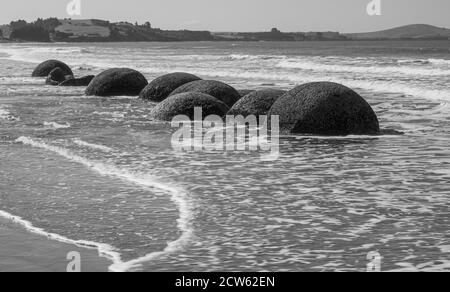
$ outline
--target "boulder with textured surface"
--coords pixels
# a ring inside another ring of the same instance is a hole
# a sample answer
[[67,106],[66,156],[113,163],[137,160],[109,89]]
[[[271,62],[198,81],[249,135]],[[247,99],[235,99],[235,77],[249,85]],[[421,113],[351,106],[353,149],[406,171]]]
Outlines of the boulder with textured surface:
[[286,93],[286,91],[274,89],[264,89],[262,90],[254,91],[248,94],[243,97],[236,103],[233,106],[227,114],[228,115],[241,115],[245,117],[252,115],[258,117],[261,115],[266,115],[272,106],[279,97]]
[[67,80],[73,79],[73,75],[65,75],[65,73],[61,68],[57,67],[50,72],[46,80],[46,84],[49,85],[54,85],[54,86],[58,85],[63,82]]
[[188,117],[192,120],[194,119],[194,109],[199,106],[202,110],[203,117],[210,115],[217,115],[221,117],[225,116],[225,115],[229,109],[223,102],[212,96],[206,94],[195,92],[187,92],[189,93],[184,93],[173,95],[169,97],[160,103],[154,108],[152,110],[150,114],[151,118],[156,120],[171,121],[176,115],[184,115]]
[[139,72],[135,70],[126,68],[113,68],[105,71],[96,76],[90,83],[86,90],[86,95],[91,96],[138,96],[141,91],[146,87],[148,83],[145,77]]
[[367,135],[380,134],[379,122],[375,113],[369,104],[359,95],[354,91],[349,88],[339,84],[328,82],[316,82],[301,85],[288,92],[277,100],[269,111],[268,115],[278,115],[280,120],[280,129],[282,133],[293,133],[327,135],[339,135],[362,134]]
[[201,80],[200,78],[194,75],[187,73],[179,72],[164,75],[157,78],[151,82],[144,88],[140,94],[140,98],[151,101],[156,102],[162,101],[168,97],[174,90],[187,83],[199,80]]
[[193,92],[198,92],[210,95],[218,99],[230,107],[234,105],[241,97],[239,93],[232,87],[222,82],[209,80],[200,80],[198,81],[194,81],[183,85],[172,92],[171,95],[175,95],[180,93]]
[[64,75],[72,75],[73,77],[73,73],[71,69],[68,65],[63,62],[56,60],[48,60],[38,65],[34,70],[32,74],[32,77],[47,77],[53,69],[58,68],[60,68],[64,73]]

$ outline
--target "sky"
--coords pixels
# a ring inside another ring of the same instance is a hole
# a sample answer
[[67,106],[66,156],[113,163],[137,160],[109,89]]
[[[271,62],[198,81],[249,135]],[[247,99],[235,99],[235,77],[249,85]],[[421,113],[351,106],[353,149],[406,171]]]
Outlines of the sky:
[[[2,5],[0,11],[0,24],[7,24],[12,20],[23,19],[30,21],[39,17],[44,18],[51,17],[81,19],[97,18],[113,21],[126,21],[142,23],[150,21],[153,27],[158,27],[164,29],[183,29],[219,31],[267,31],[274,27],[284,31],[319,31],[364,32],[374,31],[403,25],[420,23],[450,28],[450,0],[269,0],[36,0],[0,0]],[[381,1],[381,16],[369,16],[366,8],[370,1]],[[72,1],[80,1],[81,7],[81,15],[70,16],[67,12],[67,5]]]

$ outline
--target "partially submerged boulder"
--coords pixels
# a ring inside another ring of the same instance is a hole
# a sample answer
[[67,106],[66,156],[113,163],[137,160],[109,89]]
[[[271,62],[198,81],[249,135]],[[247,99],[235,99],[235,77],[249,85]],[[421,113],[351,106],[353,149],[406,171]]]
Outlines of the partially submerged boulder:
[[32,77],[47,77],[53,69],[58,68],[60,68],[64,73],[64,75],[72,75],[73,77],[73,73],[71,69],[68,65],[63,62],[56,60],[48,60],[38,65],[34,70],[32,74]]
[[278,115],[280,120],[280,131],[283,133],[293,133],[327,135],[341,135],[360,134],[371,135],[380,133],[379,121],[375,113],[369,104],[359,95],[354,91],[342,85],[329,82],[316,82],[301,85],[288,92],[277,100],[269,111],[269,115]]
[[151,82],[144,88],[140,94],[140,98],[151,101],[156,102],[162,101],[168,97],[174,90],[187,83],[194,81],[200,80],[202,79],[192,74],[180,72],[175,73],[167,74],[157,78]]
[[261,115],[266,115],[272,106],[279,97],[286,93],[286,91],[274,89],[264,89],[262,90],[254,91],[248,94],[243,97],[235,104],[233,106],[227,114],[228,115],[241,115],[245,117],[252,115],[258,117]]
[[90,83],[95,77],[94,75],[90,75],[79,78],[74,78],[64,81],[58,85],[62,86],[88,86]]
[[73,75],[65,75],[65,73],[61,68],[57,67],[51,71],[47,77],[46,82],[47,85],[53,85],[55,86],[60,84],[60,83],[70,79],[73,78]]
[[198,92],[210,95],[218,99],[224,103],[229,107],[233,106],[241,97],[239,93],[232,87],[224,83],[218,81],[206,80],[200,80],[198,81],[194,81],[183,85],[172,92],[171,95],[189,92]]
[[217,115],[221,117],[225,115],[229,109],[223,102],[212,96],[197,92],[188,92],[170,96],[153,108],[150,114],[151,118],[156,120],[171,121],[175,116],[184,115],[188,117],[192,120],[194,119],[194,109],[198,107],[202,108],[203,117],[210,115]]
[[114,68],[105,71],[96,76],[90,83],[85,92],[87,96],[137,96],[148,83],[145,77],[139,72],[135,70],[127,68]]

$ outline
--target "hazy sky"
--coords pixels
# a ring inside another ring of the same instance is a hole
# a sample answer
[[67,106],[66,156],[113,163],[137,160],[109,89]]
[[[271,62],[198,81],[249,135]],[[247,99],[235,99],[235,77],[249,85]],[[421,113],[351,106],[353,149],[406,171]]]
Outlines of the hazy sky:
[[[378,30],[406,24],[425,23],[450,28],[450,0],[381,0],[382,6],[382,16],[367,16],[366,7],[371,0],[80,0],[82,9],[81,15],[71,18],[96,18],[117,21],[123,20],[142,23],[149,20],[154,27],[169,29],[187,28],[196,30],[201,29],[216,31],[265,31],[277,26],[281,31],[323,31],[328,30],[346,32],[358,32]],[[0,23],[4,24],[17,19],[33,20],[39,17],[46,17],[55,16],[59,18],[69,17],[66,11],[66,6],[72,0],[1,0]]]

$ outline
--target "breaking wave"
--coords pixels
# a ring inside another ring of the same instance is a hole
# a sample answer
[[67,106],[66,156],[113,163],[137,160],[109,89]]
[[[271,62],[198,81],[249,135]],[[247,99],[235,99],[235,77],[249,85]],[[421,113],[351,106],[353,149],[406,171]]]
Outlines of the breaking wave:
[[114,177],[148,188],[155,188],[163,191],[170,195],[170,198],[178,208],[179,212],[178,227],[181,232],[181,236],[177,239],[168,243],[164,250],[150,253],[142,257],[125,262],[122,260],[120,252],[116,248],[111,245],[107,244],[81,240],[73,240],[60,235],[47,232],[42,229],[35,227],[29,222],[0,210],[0,216],[17,222],[28,230],[34,233],[39,234],[64,243],[74,244],[81,247],[98,249],[100,255],[114,262],[109,268],[110,271],[122,272],[133,270],[140,267],[144,263],[171,253],[181,250],[188,243],[194,232],[192,225],[193,216],[193,207],[188,194],[184,189],[178,187],[160,182],[160,179],[149,175],[136,173],[110,165],[90,160],[72,153],[66,149],[48,144],[28,137],[20,137],[15,141],[26,145],[50,151],[97,172],[102,175]]

